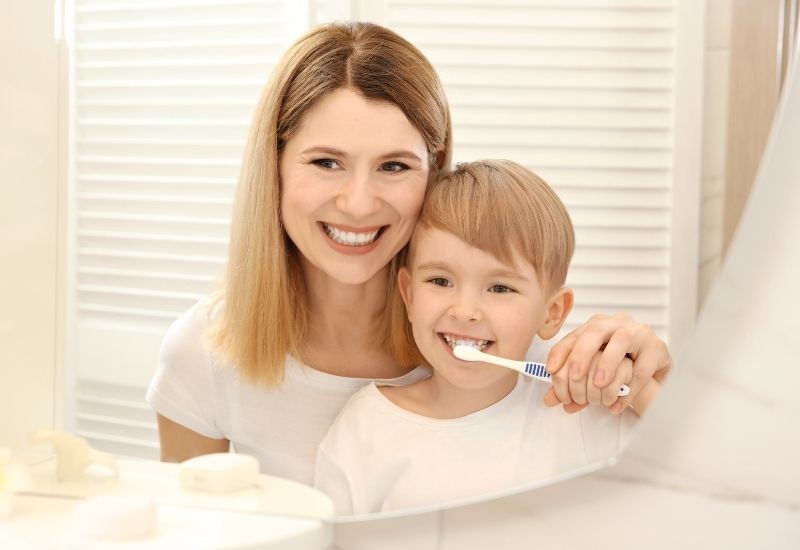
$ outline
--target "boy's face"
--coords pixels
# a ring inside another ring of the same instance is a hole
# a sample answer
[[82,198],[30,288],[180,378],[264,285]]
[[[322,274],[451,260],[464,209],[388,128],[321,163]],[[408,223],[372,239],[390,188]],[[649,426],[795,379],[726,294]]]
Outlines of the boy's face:
[[475,390],[485,388],[516,373],[502,367],[478,362],[468,363],[455,358],[452,349],[457,343],[465,343],[491,354],[513,359],[523,359],[537,331],[544,338],[552,337],[559,329],[571,306],[572,295],[568,289],[560,289],[548,296],[544,295],[534,268],[515,254],[513,265],[507,265],[488,253],[468,245],[450,233],[418,225],[413,240],[413,251],[409,266],[400,271],[399,284],[418,347],[431,366],[453,386]]

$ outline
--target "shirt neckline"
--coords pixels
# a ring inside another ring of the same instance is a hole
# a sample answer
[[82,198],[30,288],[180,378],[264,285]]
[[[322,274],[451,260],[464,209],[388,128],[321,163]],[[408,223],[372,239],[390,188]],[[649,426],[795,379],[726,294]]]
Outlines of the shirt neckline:
[[372,381],[364,390],[371,398],[375,399],[388,411],[406,421],[439,429],[456,428],[470,426],[481,422],[490,417],[495,416],[512,407],[516,404],[519,395],[525,391],[526,381],[520,374],[515,385],[509,393],[498,401],[488,407],[461,417],[449,419],[441,419],[429,417],[415,413],[401,407],[386,397],[379,389],[378,385],[390,385]]
[[419,381],[430,376],[430,369],[421,365],[398,377],[392,378],[362,378],[341,376],[319,371],[288,354],[285,366],[285,373],[288,378],[318,387],[355,391],[368,384],[377,382],[381,385],[404,385]]

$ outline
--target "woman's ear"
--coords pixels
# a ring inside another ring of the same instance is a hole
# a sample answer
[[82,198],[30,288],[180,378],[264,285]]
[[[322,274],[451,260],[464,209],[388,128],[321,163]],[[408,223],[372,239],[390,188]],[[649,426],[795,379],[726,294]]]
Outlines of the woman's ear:
[[398,288],[406,308],[407,315],[410,322],[411,316],[412,301],[411,284],[411,276],[407,267],[403,266],[400,269],[397,276]]
[[563,287],[553,293],[548,302],[546,307],[544,319],[539,328],[537,333],[539,337],[545,340],[552,338],[558,333],[571,310],[574,302],[574,294],[571,288]]

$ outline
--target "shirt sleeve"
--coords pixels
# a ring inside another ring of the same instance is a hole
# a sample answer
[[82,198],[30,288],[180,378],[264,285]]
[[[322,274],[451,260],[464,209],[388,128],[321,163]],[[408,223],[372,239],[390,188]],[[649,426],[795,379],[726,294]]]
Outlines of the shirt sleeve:
[[215,425],[214,402],[214,366],[205,344],[205,338],[209,325],[209,306],[202,302],[197,304],[175,321],[166,333],[160,350],[157,369],[147,392],[146,399],[155,412],[187,428],[204,436],[215,439],[222,439],[226,436]]

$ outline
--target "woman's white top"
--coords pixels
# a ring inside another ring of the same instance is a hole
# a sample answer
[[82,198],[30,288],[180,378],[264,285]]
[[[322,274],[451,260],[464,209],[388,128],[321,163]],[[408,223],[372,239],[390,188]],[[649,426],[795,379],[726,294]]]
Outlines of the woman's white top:
[[364,387],[351,398],[320,445],[316,468],[315,486],[333,499],[337,514],[360,514],[391,511],[433,505],[475,497],[548,478],[614,458],[620,449],[621,435],[628,433],[627,423],[636,416],[626,411],[626,419],[610,414],[606,407],[589,407],[575,414],[567,414],[560,406],[548,408],[542,402],[549,385],[520,375],[517,384],[507,396],[483,410],[456,419],[438,419],[422,416],[401,408],[384,396],[374,383]]
[[[255,386],[242,379],[234,366],[221,364],[206,346],[206,334],[219,307],[213,310],[208,299],[198,303],[173,323],[166,335],[161,349],[157,371],[147,392],[146,400],[157,413],[206,437],[229,440],[236,451],[253,455],[259,460],[262,472],[309,484],[313,482],[314,464],[318,446],[345,403],[359,389],[374,379],[335,376],[315,370],[290,357],[286,359],[284,383],[278,388],[270,390]],[[399,378],[377,381],[383,385],[404,385],[430,376],[427,368],[419,367]]]

